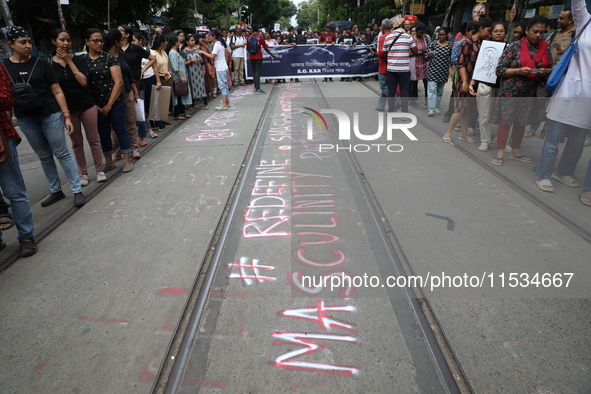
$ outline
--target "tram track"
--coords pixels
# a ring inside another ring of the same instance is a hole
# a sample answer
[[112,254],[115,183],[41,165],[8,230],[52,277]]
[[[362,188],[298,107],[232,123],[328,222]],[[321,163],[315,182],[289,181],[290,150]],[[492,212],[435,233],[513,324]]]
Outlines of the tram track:
[[[246,196],[243,193],[245,184],[261,157],[265,139],[268,129],[268,120],[276,102],[279,89],[273,86],[240,170],[232,189],[200,270],[191,288],[191,292],[159,370],[157,377],[152,389],[153,394],[173,394],[178,392],[182,385],[188,366],[191,352],[196,352],[201,355],[206,354],[209,347],[209,339],[204,337],[199,338],[199,329],[207,309],[218,310],[223,298],[212,296],[212,289],[223,289],[228,277],[218,273],[223,255],[232,255],[237,243],[236,239],[231,239],[230,232],[233,220],[240,211],[241,203]],[[395,316],[407,326],[405,336],[416,364],[418,377],[426,370],[432,376],[424,380],[431,382],[438,381],[446,393],[470,393],[472,390],[439,325],[429,304],[420,290],[411,288],[402,290],[390,290],[389,296]],[[361,167],[353,155],[345,153],[339,156],[345,171],[350,172],[363,196],[364,208],[370,213],[372,224],[378,229],[379,238],[372,241],[381,244],[388,262],[383,263],[398,276],[412,276],[412,270],[365,176]],[[321,108],[331,108],[315,80],[313,84],[314,93]],[[423,345],[411,344],[421,337]],[[393,295],[394,291],[403,292],[403,298],[399,294]],[[338,143],[336,135],[331,135],[331,139]]]
[[215,276],[220,265],[221,258],[227,243],[232,222],[237,212],[239,212],[238,205],[246,183],[248,173],[260,160],[263,144],[268,130],[269,114],[273,109],[278,89],[274,85],[261,115],[233,186],[211,241],[208,247],[208,251],[192,286],[180,319],[176,327],[165,356],[160,366],[151,392],[155,394],[168,393],[176,393],[180,387],[189,362],[189,356],[198,333],[199,326],[208,303]]
[[[63,210],[55,216],[54,216],[48,225],[43,226],[42,230],[35,234],[36,243],[40,243],[63,224],[80,209],[76,207],[72,206]],[[158,133],[158,138],[151,141],[146,147],[141,150],[142,158],[149,152],[157,147],[166,137],[174,132],[187,121],[180,121],[166,128],[164,132]],[[87,203],[106,189],[122,175],[122,167],[110,175],[105,182],[100,183],[89,192],[84,194]],[[0,274],[14,264],[20,259],[20,253],[18,249],[0,263]],[[203,108],[203,105],[199,105],[191,114],[195,114]],[[142,159],[134,159],[132,163],[136,163]]]
[[[419,287],[404,288],[404,295],[413,313],[432,358],[437,368],[444,386],[448,393],[469,393],[473,391],[458,360],[453,352],[433,311],[427,299]],[[412,268],[392,227],[389,223],[369,182],[365,175],[362,167],[354,155],[345,149],[343,152],[346,159],[370,210],[372,219],[379,232],[383,244],[387,251],[388,257],[394,268],[397,276],[415,276]],[[322,108],[331,108],[315,79],[314,79],[315,90],[318,94],[319,100]],[[336,142],[340,142],[346,146],[350,145],[348,141],[337,141],[336,131],[338,127],[334,127],[334,116],[331,116],[333,123],[332,131]]]
[[[453,146],[481,167],[498,178],[514,190],[533,203],[573,232],[591,244],[591,232],[579,225],[555,208],[542,200],[515,181],[486,164],[476,155],[469,150],[458,144]],[[444,133],[438,131],[425,122],[418,116],[417,120],[420,124],[439,137],[443,137]],[[381,92],[372,86],[365,82],[361,82],[362,85],[379,96]]]

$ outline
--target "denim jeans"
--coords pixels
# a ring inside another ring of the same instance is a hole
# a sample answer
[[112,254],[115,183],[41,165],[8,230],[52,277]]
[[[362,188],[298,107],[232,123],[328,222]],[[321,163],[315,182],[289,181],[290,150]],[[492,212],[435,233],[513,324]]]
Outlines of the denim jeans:
[[[18,239],[26,237],[33,237],[34,225],[32,214],[32,209],[28,198],[24,181],[21,172],[18,160],[18,155],[15,140],[10,137],[6,139],[9,151],[9,157],[8,161],[0,165],[0,187],[5,198],[9,200],[12,208],[12,218],[18,231]],[[2,239],[2,233],[0,230],[0,239]]]
[[378,79],[381,91],[381,93],[378,102],[378,107],[380,110],[384,110],[386,105],[388,95],[387,78],[387,74],[380,74],[382,73],[378,74]]
[[439,109],[445,83],[440,83],[433,81],[428,81],[428,111],[434,111],[435,109]]
[[102,150],[104,156],[109,156],[113,154],[113,145],[111,137],[111,125],[119,141],[119,145],[121,149],[121,153],[132,153],[130,137],[126,127],[125,114],[126,108],[126,104],[125,100],[118,100],[112,107],[106,117],[99,113],[98,120],[98,127]]
[[566,136],[568,139],[566,143],[559,163],[556,169],[556,173],[561,176],[572,176],[583,151],[585,135],[587,130],[547,119],[545,138],[540,160],[537,166],[536,172],[536,176],[541,179],[550,179],[553,171],[558,154],[560,141]]
[[64,120],[60,111],[48,116],[29,116],[18,119],[20,127],[27,139],[29,143],[39,158],[44,172],[49,184],[51,192],[54,193],[61,191],[62,187],[55,162],[54,156],[58,159],[70,184],[70,187],[73,193],[77,193],[81,192],[81,186],[77,166],[68,149],[65,136]]
[[260,90],[260,78],[263,60],[261,59],[250,59],[251,69],[252,67],[252,72],[254,80],[254,86],[255,90]]
[[216,71],[216,75],[218,82],[218,87],[222,95],[226,95],[229,102],[230,98],[229,96],[230,94],[228,86],[228,70],[223,70],[225,71]]

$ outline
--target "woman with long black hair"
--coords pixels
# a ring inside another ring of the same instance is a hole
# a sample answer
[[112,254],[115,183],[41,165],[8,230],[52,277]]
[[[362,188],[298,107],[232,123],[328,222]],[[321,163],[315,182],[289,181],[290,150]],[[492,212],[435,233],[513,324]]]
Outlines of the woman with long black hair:
[[41,206],[45,207],[53,204],[65,197],[54,160],[54,156],[58,159],[69,181],[71,190],[74,194],[74,206],[81,206],[85,204],[85,198],[82,192],[77,166],[69,152],[64,133],[64,127],[70,135],[74,130],[66,99],[56,77],[49,63],[37,57],[32,56],[32,42],[29,33],[23,28],[19,26],[12,26],[5,30],[8,43],[12,51],[12,56],[3,62],[13,82],[21,80],[29,82],[38,98],[34,106],[20,107],[15,105],[15,114],[19,122],[20,127],[35,152],[39,158],[50,187],[51,195],[45,200],[41,202]]
[[107,178],[103,171],[102,164],[102,154],[97,122],[98,116],[98,109],[88,85],[87,76],[89,72],[86,60],[81,56],[74,56],[71,52],[71,39],[69,33],[63,29],[55,29],[51,34],[52,42],[56,47],[56,53],[51,59],[51,66],[55,73],[66,98],[74,130],[70,135],[72,146],[80,174],[80,181],[82,186],[86,186],[89,182],[84,147],[84,138],[82,132],[82,125],[93,157],[98,182],[105,182]]
[[113,161],[113,145],[111,137],[111,126],[118,139],[124,162],[123,172],[130,172],[135,167],[131,161],[131,154],[132,150],[129,133],[126,127],[125,116],[126,107],[123,78],[120,65],[116,58],[110,53],[103,51],[104,37],[102,32],[95,28],[91,28],[86,31],[85,36],[88,51],[86,58],[89,70],[89,85],[99,109],[98,126],[102,149],[106,164],[103,169],[107,172],[116,168]]

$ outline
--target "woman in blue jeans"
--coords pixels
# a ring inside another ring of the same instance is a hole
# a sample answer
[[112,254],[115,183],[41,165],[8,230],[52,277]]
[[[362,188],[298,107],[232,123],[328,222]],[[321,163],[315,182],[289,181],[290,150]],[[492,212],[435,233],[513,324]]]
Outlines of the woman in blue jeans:
[[115,57],[109,53],[103,51],[104,37],[102,32],[95,28],[90,28],[85,32],[86,44],[88,51],[86,58],[89,70],[88,82],[96,103],[99,108],[98,126],[102,149],[106,164],[102,169],[105,173],[116,168],[113,159],[113,145],[111,137],[111,126],[117,136],[124,162],[123,172],[131,172],[135,166],[131,162],[131,143],[125,120],[126,103],[123,88],[123,79],[120,65]]
[[19,26],[12,26],[3,30],[13,54],[3,62],[13,82],[28,82],[33,89],[37,98],[35,104],[20,105],[16,100],[14,110],[20,126],[29,143],[39,158],[50,187],[51,195],[40,204],[44,207],[51,205],[65,197],[54,160],[54,156],[58,159],[68,179],[71,189],[74,194],[74,202],[77,207],[85,205],[85,198],[81,191],[81,186],[77,166],[68,149],[64,132],[64,123],[69,135],[75,130],[70,120],[70,116],[65,97],[49,62],[36,57],[32,56],[32,45],[30,35],[25,29]]
[[[13,100],[10,79],[5,68],[0,64],[0,120],[1,130],[6,140],[8,152],[8,160],[0,165],[0,187],[4,195],[0,194],[0,220],[0,246],[0,250],[6,249],[6,245],[2,240],[2,232],[16,225],[18,232],[18,238],[20,245],[20,257],[27,257],[37,253],[37,248],[33,236],[34,226],[31,209],[24,182],[20,169],[16,147],[21,142],[21,138],[13,126],[9,113],[13,110]],[[11,202],[13,214],[9,214],[9,206],[4,200],[3,195]]]
[[[569,187],[577,188],[581,185],[573,176],[578,162],[582,154],[587,131],[591,129],[591,86],[588,82],[591,65],[591,26],[586,25],[591,21],[591,15],[587,10],[585,0],[572,0],[572,10],[574,21],[579,35],[577,52],[572,57],[567,70],[558,86],[554,92],[548,108],[545,138],[540,160],[536,170],[536,184],[539,189],[546,192],[555,192],[550,178]],[[564,137],[568,137],[559,164],[554,168],[558,154],[560,143]],[[588,171],[583,188],[584,192],[591,192],[591,175]],[[591,203],[589,199],[591,195],[587,193],[582,193],[579,200],[584,204]]]

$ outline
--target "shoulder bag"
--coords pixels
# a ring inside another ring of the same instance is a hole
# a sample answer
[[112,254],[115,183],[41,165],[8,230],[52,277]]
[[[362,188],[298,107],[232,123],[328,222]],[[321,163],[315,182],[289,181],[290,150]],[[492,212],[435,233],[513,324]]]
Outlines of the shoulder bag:
[[570,62],[573,56],[578,49],[578,41],[581,35],[585,29],[591,21],[591,18],[579,32],[576,37],[573,38],[569,46],[565,51],[550,75],[546,84],[546,92],[550,94],[554,92],[562,80],[568,68]]

